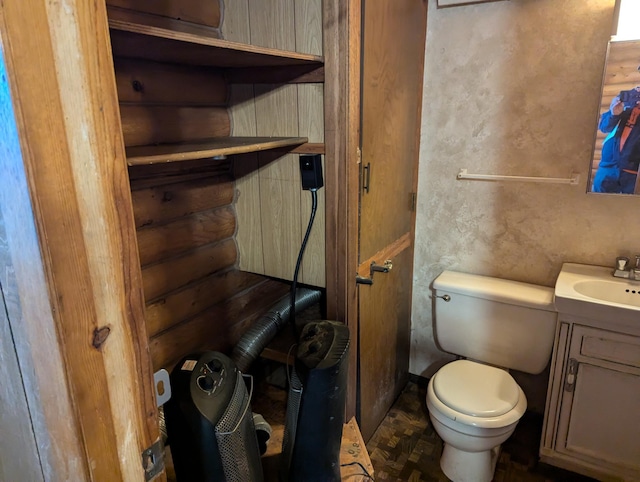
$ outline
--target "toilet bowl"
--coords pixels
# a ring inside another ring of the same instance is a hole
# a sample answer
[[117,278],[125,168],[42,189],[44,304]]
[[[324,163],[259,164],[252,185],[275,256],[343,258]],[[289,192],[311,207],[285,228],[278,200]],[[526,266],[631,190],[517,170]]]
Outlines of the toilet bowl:
[[427,406],[433,426],[445,444],[440,462],[443,472],[455,482],[488,482],[492,480],[501,444],[511,436],[527,407],[526,398],[522,390],[508,373],[501,369],[467,360],[459,360],[445,365],[430,380],[427,392]]

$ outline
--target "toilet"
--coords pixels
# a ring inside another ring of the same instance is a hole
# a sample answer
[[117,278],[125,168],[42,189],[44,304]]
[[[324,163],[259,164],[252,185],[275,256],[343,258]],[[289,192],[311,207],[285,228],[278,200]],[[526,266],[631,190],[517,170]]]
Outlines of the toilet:
[[427,406],[433,427],[444,442],[444,447],[440,462],[443,471],[453,482],[488,482],[492,480],[501,444],[510,437],[527,407],[526,395],[509,373],[510,369],[539,375],[546,367],[551,355],[557,318],[553,302],[553,289],[530,284],[445,270],[434,282],[434,332],[437,343],[442,350],[461,357],[439,369],[430,379],[427,392]]

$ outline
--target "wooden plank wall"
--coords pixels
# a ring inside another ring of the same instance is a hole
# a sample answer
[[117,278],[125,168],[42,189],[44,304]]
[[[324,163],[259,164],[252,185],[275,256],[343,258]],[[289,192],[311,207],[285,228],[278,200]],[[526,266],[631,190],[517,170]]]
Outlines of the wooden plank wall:
[[[198,161],[131,167],[129,171],[146,309],[146,325],[154,369],[170,368],[183,356],[201,350],[229,351],[252,322],[264,313],[268,307],[287,293],[288,285],[270,280],[263,276],[238,270],[238,250],[236,244],[235,186],[230,161],[207,159]],[[215,69],[120,58],[115,58],[114,63],[125,145],[132,146],[226,136],[230,135],[230,117],[226,106],[228,93],[222,73]],[[167,1],[167,15],[176,15],[175,8],[188,9],[179,15],[192,18],[188,12],[206,2],[183,2],[172,7]],[[215,4],[217,13],[211,13],[206,17],[215,19],[206,25],[215,28],[219,19],[219,4],[207,1],[208,8]],[[111,5],[130,6],[131,0],[109,0]]]
[[596,139],[594,149],[594,154],[592,168],[595,171],[600,163],[602,147],[606,134],[602,133],[598,128],[599,116],[609,108],[612,100],[616,96],[623,90],[631,90],[637,86],[638,70],[640,63],[640,41],[623,41],[619,42],[610,42],[609,49],[603,79],[603,87],[600,105],[600,109],[594,127]]
[[[238,195],[236,206],[239,227],[236,238],[240,253],[240,267],[245,270],[285,279],[292,279],[298,253],[307,225],[311,208],[310,193],[301,191],[298,155],[275,156],[272,152],[237,156],[234,161],[234,170]],[[287,85],[266,84],[254,85],[244,84],[231,86],[231,132],[238,136],[277,136],[284,135],[308,137],[311,143],[324,143],[323,84],[309,84]],[[299,2],[292,0],[273,0],[257,2],[246,0],[225,1],[225,13],[221,31],[224,39],[265,47],[322,55],[322,0]],[[306,249],[299,281],[318,287],[325,287],[325,251],[324,188],[319,193],[319,205],[312,233]]]

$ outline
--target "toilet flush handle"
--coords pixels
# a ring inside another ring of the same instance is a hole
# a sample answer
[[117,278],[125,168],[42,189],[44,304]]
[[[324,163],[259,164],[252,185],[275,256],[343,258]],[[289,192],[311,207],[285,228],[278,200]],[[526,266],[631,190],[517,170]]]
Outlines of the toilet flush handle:
[[437,296],[435,297],[443,299],[445,302],[449,302],[451,299],[451,298],[448,294],[446,294],[441,296]]

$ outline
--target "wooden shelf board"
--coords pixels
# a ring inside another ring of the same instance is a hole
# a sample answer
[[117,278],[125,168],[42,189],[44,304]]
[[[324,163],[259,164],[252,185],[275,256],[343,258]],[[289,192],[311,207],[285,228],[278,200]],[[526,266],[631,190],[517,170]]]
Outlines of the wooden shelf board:
[[324,60],[321,56],[261,47],[223,40],[218,38],[134,23],[111,18],[109,22],[113,53],[118,57],[140,58],[164,62],[225,67],[264,67],[306,65],[322,65]]
[[307,143],[301,145],[291,150],[290,153],[297,154],[325,154],[325,147],[324,143],[311,143],[307,142]]
[[126,149],[128,166],[132,166],[202,159],[219,156],[225,156],[280,148],[305,144],[309,139],[305,137],[222,137],[181,143],[146,146],[134,146]]

